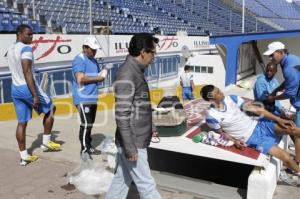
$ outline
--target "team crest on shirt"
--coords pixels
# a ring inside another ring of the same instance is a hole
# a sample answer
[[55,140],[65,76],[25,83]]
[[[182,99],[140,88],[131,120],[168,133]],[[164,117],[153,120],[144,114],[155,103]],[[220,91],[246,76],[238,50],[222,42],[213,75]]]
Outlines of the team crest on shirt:
[[85,107],[84,111],[85,113],[89,113],[90,112],[90,108],[89,107]]

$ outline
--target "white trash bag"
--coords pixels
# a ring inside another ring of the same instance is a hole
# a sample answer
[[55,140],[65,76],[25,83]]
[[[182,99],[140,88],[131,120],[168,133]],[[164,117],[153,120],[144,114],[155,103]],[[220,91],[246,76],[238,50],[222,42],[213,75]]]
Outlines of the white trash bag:
[[102,159],[105,162],[107,162],[108,166],[109,169],[113,171],[116,169],[116,156],[118,151],[114,141],[114,138],[110,136],[107,136],[103,141],[100,146],[101,153]]
[[78,190],[88,195],[99,195],[103,194],[107,192],[111,183],[112,179],[114,175],[111,171],[107,170],[105,165],[99,163],[92,160],[87,157],[85,158],[83,157],[79,166],[72,171],[73,172],[68,173],[67,178],[69,179],[69,183],[74,185]]

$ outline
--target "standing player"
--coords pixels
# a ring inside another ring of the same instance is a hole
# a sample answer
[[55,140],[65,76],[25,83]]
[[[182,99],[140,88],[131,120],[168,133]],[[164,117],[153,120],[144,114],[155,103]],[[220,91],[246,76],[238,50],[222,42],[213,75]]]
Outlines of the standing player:
[[44,133],[41,148],[48,151],[53,151],[60,150],[60,144],[54,142],[50,140],[52,127],[53,127],[54,120],[53,116],[55,111],[55,107],[49,97],[45,94],[37,83],[34,77],[33,60],[34,60],[33,56],[32,47],[29,45],[32,43],[33,33],[32,29],[30,26],[22,24],[16,28],[17,42],[10,46],[7,55],[9,68],[12,75],[12,96],[18,120],[18,123],[16,131],[16,137],[20,152],[21,160],[20,165],[24,166],[38,159],[38,157],[34,155],[29,155],[26,148],[26,129],[28,121],[32,118],[32,109],[34,109],[38,114],[43,113],[45,114],[43,119]]

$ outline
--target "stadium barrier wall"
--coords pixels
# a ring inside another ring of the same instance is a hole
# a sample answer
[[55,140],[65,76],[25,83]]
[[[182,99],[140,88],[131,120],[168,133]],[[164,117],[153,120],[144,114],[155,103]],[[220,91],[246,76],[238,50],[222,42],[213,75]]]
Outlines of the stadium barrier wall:
[[[71,97],[62,98],[60,97],[56,97],[58,98],[53,98],[53,101],[56,106],[57,110],[56,111],[56,115],[60,115],[71,114],[78,112],[73,104],[72,99]],[[99,95],[98,106],[97,111],[113,110],[114,106],[114,97],[113,93],[109,92],[110,93],[104,93]],[[16,120],[16,116],[14,107],[13,103],[2,103],[4,104],[0,104],[0,121]],[[150,90],[150,94],[151,102],[153,105],[157,105],[164,95],[165,91],[161,88],[157,89],[154,89]],[[200,90],[202,87],[202,85],[196,85],[195,87],[194,94],[196,98],[200,97]],[[176,91],[176,95],[182,100],[182,90],[180,86],[179,86],[174,90]],[[34,111],[33,113],[33,117],[37,117],[38,116]]]

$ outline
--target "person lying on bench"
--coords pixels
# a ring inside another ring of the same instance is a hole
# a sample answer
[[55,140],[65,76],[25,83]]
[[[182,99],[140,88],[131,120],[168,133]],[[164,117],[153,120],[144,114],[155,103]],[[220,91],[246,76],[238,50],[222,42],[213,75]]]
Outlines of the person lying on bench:
[[[283,135],[289,134],[294,136],[297,141],[300,141],[300,128],[296,127],[293,121],[284,119],[274,115],[263,108],[252,102],[246,102],[241,98],[235,95],[231,95],[225,97],[221,90],[213,85],[205,85],[202,89],[200,94],[204,100],[211,102],[211,106],[206,110],[206,122],[211,129],[212,127],[215,131],[224,135],[235,143],[238,148],[246,146],[255,148],[265,154],[269,154],[283,161],[284,164],[290,169],[294,171],[296,175],[300,176],[299,159],[294,160],[289,153],[277,146]],[[258,121],[244,113],[244,111],[248,111],[260,116]],[[299,153],[299,147],[295,149]]]

